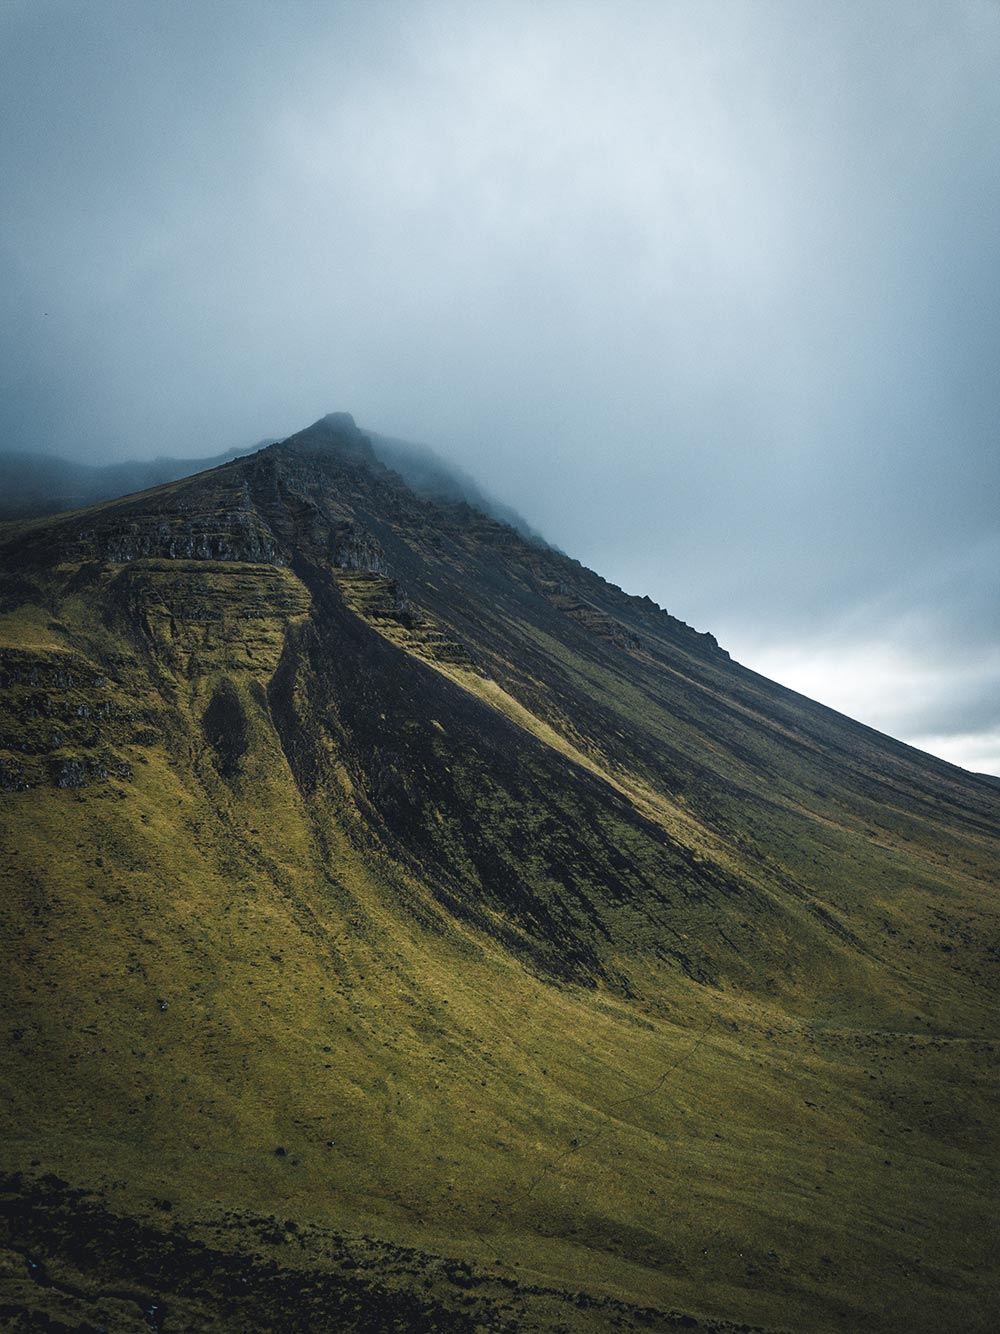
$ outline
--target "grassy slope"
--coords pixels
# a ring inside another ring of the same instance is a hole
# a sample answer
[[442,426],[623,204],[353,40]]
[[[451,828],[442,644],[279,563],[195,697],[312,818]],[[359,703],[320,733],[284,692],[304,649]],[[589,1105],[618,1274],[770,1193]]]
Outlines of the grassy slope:
[[[3,1166],[97,1191],[108,1209],[248,1257],[251,1292],[265,1258],[351,1282],[362,1250],[378,1284],[330,1327],[354,1328],[396,1289],[432,1304],[393,1317],[414,1328],[468,1319],[488,1327],[600,1329],[647,1320],[669,1328],[668,1311],[789,1330],[988,1329],[995,1287],[996,1091],[994,983],[997,792],[741,670],[669,619],[471,512],[419,504],[378,473],[280,450],[81,519],[18,529],[6,551],[6,771],[33,785],[4,795],[5,1013]],[[103,530],[146,522],[224,532],[237,502],[287,560],[100,559]],[[62,1286],[40,1288],[8,1251],[12,1303],[91,1317],[121,1279],[21,1223]],[[330,568],[329,527],[347,522],[374,536],[408,600],[383,574]],[[218,1318],[219,1295],[177,1278],[170,1300],[193,1328]],[[67,760],[91,761],[85,787],[55,787]],[[255,1328],[246,1308],[217,1327]],[[126,1301],[111,1327],[139,1318]],[[433,1256],[465,1261],[469,1277]]]

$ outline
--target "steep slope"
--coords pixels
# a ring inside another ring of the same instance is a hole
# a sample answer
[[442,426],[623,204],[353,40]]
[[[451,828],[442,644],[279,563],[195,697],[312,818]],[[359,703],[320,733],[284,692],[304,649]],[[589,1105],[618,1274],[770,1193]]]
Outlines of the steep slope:
[[380,463],[349,417],[337,414],[262,452],[138,497],[7,531],[2,551],[0,783],[5,824],[4,1129],[7,1315],[22,1328],[582,1329],[758,1326],[772,1331],[989,1329],[995,1293],[997,867],[1000,790],[746,672],[706,636],[466,504],[423,500]]

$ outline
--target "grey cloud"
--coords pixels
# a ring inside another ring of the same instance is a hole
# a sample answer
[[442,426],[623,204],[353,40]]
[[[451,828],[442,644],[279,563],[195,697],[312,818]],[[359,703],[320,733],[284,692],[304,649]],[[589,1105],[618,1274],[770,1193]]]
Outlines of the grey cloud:
[[2,49],[0,443],[98,459],[209,452],[288,432],[337,407],[386,434],[429,441],[561,547],[696,624],[738,637],[859,644],[880,633],[924,660],[951,660],[1000,640],[996,609],[1000,306],[1000,8],[984,1],[943,6],[916,0],[865,7],[763,2],[412,4],[11,4],[0,11]]

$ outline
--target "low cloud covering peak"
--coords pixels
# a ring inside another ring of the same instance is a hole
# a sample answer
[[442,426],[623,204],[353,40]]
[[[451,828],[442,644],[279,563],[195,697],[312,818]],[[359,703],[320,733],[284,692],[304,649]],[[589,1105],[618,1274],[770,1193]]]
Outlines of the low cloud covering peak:
[[385,436],[426,440],[550,540],[720,638],[756,666],[822,658],[834,677],[895,702],[872,719],[911,737],[989,734],[988,697],[997,698],[997,530],[1000,313],[1000,8],[983,0],[848,7],[723,0],[623,4],[199,4],[55,3],[3,7],[1,12],[4,204],[0,213],[0,444],[100,462],[142,455],[206,455],[298,429],[336,403]]

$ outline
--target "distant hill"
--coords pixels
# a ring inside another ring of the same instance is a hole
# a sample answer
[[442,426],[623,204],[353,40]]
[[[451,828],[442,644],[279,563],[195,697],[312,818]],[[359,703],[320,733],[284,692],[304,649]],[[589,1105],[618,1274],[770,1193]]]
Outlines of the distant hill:
[[498,519],[423,453],[416,463],[337,413],[278,443],[137,495],[0,529],[0,1014],[0,1322],[19,1330],[559,1334],[666,1331],[906,1334],[993,1330],[998,1303],[1000,787],[871,730],[735,664],[716,640]]
[[232,459],[264,447],[273,441],[264,440],[244,449],[234,448],[211,457],[195,459],[161,457],[150,460],[134,460],[104,465],[89,465],[45,453],[0,450],[0,521],[41,516],[80,508],[154,487],[219,466]]

